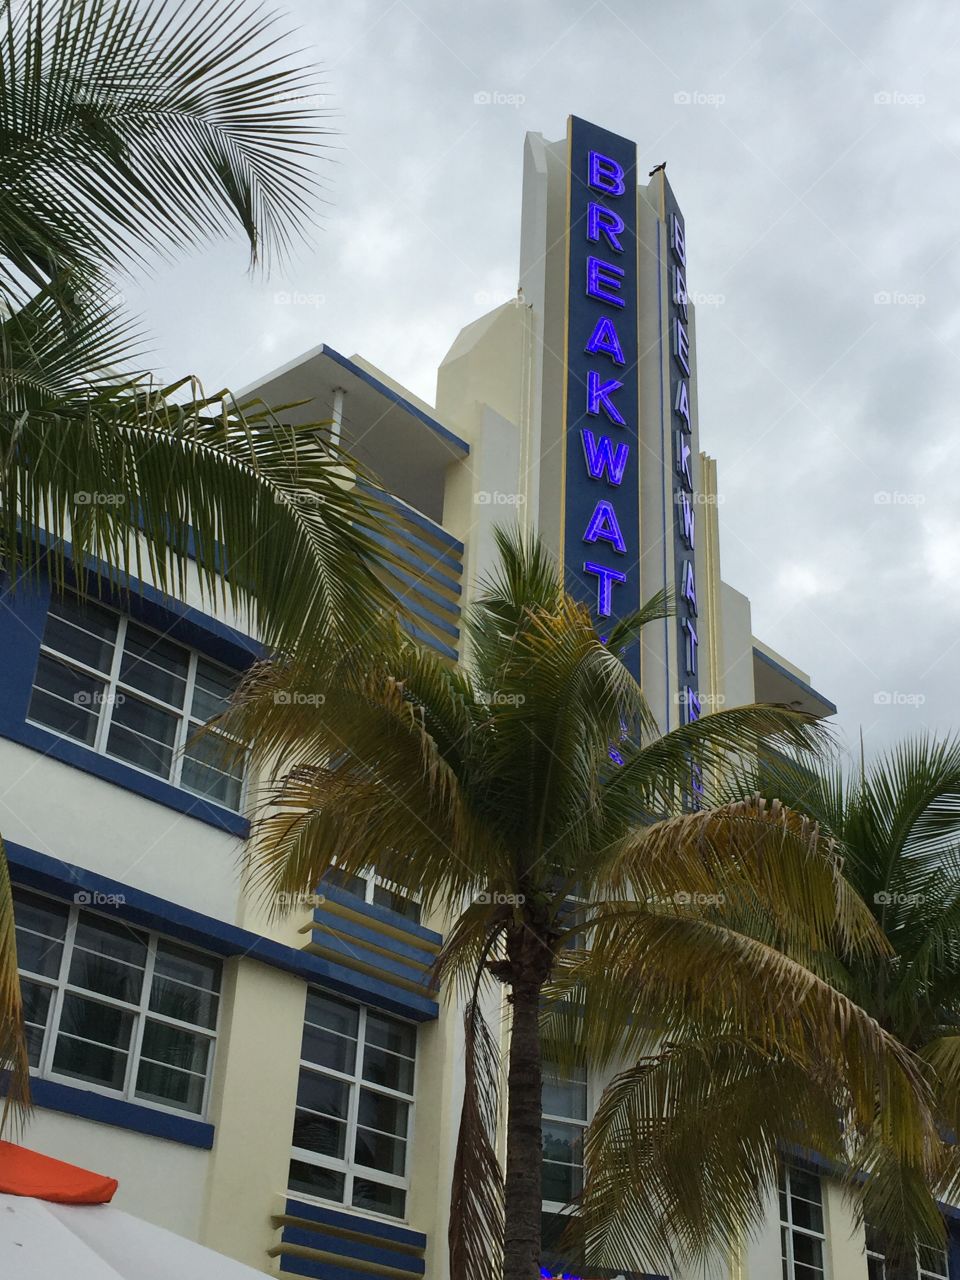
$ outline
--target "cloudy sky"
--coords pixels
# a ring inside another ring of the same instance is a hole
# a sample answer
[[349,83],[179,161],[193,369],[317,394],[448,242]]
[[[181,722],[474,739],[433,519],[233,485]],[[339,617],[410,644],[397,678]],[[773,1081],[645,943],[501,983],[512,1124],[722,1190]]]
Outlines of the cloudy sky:
[[716,299],[697,313],[701,444],[719,460],[723,577],[752,598],[755,633],[811,673],[814,685],[840,705],[839,724],[851,742],[862,728],[870,749],[923,726],[944,730],[960,722],[960,592],[960,510],[957,499],[960,308],[960,127],[956,83],[960,12],[927,1],[836,6],[821,0],[667,4],[633,0],[487,0],[469,5],[418,0],[286,1],[301,44],[322,67],[324,104],[338,133],[323,168],[330,200],[311,249],[267,282],[250,280],[239,240],[157,272],[147,287],[125,289],[155,335],[155,365],[168,375],[196,372],[206,384],[239,387],[319,342],[364,355],[429,401],[434,398],[436,368],[461,325],[516,293],[523,133],[530,129],[558,139],[571,112],[637,140],[643,170],[665,160],[688,224],[688,288]]

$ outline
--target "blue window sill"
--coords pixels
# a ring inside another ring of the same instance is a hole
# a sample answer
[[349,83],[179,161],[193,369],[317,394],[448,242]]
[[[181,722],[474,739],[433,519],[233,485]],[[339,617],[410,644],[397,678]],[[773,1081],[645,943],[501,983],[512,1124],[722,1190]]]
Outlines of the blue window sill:
[[121,1099],[109,1097],[94,1091],[32,1076],[31,1091],[33,1103],[41,1108],[60,1112],[201,1149],[209,1149],[213,1146],[214,1126],[205,1122],[159,1110]]
[[142,772],[30,723],[9,723],[0,723],[0,736],[40,752],[45,755],[181,813],[236,836],[246,838],[249,833],[250,822],[243,815]]

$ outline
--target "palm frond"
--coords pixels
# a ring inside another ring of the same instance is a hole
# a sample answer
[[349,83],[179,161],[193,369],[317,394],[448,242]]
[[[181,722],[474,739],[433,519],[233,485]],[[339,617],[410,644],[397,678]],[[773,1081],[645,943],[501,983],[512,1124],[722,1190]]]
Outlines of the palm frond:
[[17,954],[12,889],[4,844],[0,837],[0,1080],[4,1097],[2,1112],[0,1116],[0,1135],[11,1125],[15,1131],[22,1123],[30,1104],[29,1063],[24,1027],[22,999],[17,967]]

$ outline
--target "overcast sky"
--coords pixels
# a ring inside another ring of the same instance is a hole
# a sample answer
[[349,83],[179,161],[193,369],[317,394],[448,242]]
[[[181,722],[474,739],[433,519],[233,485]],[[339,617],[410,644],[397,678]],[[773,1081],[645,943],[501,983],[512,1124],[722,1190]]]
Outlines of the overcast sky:
[[325,104],[339,133],[324,169],[330,200],[313,248],[266,283],[250,280],[240,239],[158,272],[147,288],[125,290],[155,336],[155,364],[166,376],[196,372],[207,386],[241,386],[319,342],[361,354],[432,402],[437,366],[461,326],[516,293],[523,135],[528,129],[558,139],[571,112],[637,140],[642,170],[664,160],[688,224],[688,289],[716,300],[697,309],[701,446],[719,460],[722,574],[752,599],[754,633],[810,672],[814,685],[838,704],[840,726],[851,741],[861,728],[871,749],[921,727],[948,729],[960,722],[960,633],[957,391],[960,332],[960,121],[956,85],[960,11],[941,3],[691,3],[519,0],[472,3],[286,1],[303,43],[323,69]]

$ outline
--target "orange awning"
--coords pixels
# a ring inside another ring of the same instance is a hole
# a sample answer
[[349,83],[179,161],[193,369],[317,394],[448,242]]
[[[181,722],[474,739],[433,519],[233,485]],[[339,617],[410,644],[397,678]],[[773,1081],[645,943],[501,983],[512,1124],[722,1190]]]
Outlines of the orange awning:
[[65,1204],[101,1204],[111,1200],[118,1186],[117,1180],[41,1154],[6,1141],[0,1141],[0,1194],[11,1194]]

